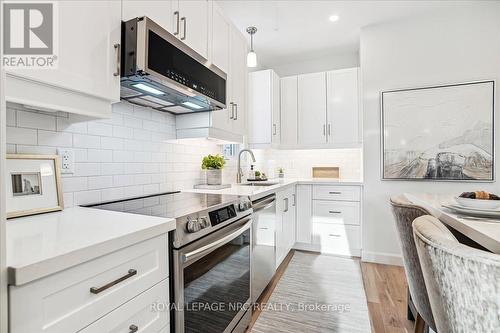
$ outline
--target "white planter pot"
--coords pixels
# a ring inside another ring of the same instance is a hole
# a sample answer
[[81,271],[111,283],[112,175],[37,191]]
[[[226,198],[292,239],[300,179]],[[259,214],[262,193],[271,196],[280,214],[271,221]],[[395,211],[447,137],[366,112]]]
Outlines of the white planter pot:
[[222,183],[222,169],[208,169],[206,170],[206,174],[207,184],[210,185],[221,185]]

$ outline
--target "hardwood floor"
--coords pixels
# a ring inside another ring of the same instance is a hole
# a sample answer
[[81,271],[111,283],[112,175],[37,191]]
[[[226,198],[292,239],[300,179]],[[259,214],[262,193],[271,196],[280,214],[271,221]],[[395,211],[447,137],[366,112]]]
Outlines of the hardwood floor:
[[[412,333],[414,330],[414,322],[407,320],[406,316],[407,312],[406,304],[407,286],[403,267],[361,262],[361,266],[364,284],[372,328],[373,333]],[[258,303],[266,303],[269,299],[272,293],[287,267],[294,253],[293,249],[285,259],[278,269],[275,276],[258,300]],[[258,306],[253,314],[251,323],[247,331],[249,333],[260,314],[260,310]]]
[[412,333],[414,330],[414,322],[406,319],[407,310],[406,305],[407,285],[403,267],[361,262],[361,265],[365,289],[373,332],[378,333]]

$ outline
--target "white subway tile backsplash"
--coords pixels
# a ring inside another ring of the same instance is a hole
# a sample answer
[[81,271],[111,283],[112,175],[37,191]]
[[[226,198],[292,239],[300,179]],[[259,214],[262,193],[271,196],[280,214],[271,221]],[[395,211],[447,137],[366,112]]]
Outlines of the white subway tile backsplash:
[[94,135],[105,136],[113,136],[113,126],[109,124],[105,123],[97,122],[98,121],[94,122],[89,122],[88,125],[88,134]]
[[[203,145],[198,142],[188,145],[164,142],[175,137],[175,117],[170,114],[121,102],[113,105],[112,118],[99,120],[83,116],[62,112],[52,113],[29,110],[18,104],[9,104],[7,111],[7,149],[8,153],[57,154],[57,148],[68,147],[75,152],[75,174],[64,174],[62,187],[66,207],[156,193],[177,190],[202,182],[200,168],[201,159],[204,155],[220,153],[220,148],[210,141]],[[231,174],[233,167],[227,166],[225,174]],[[177,164],[174,172],[173,161]]]
[[13,144],[36,145],[37,143],[37,130],[13,127],[8,126],[6,132],[7,139],[7,143]]
[[79,148],[100,148],[101,146],[101,137],[92,135],[78,134],[74,134],[73,137],[73,146]]
[[38,130],[38,143],[39,145],[59,147],[72,147],[73,141],[73,136],[71,133],[61,132],[46,131],[42,130]]
[[20,127],[25,128],[42,129],[46,130],[55,131],[56,129],[56,117],[52,115],[48,115],[39,113],[23,111],[17,111],[17,126]]

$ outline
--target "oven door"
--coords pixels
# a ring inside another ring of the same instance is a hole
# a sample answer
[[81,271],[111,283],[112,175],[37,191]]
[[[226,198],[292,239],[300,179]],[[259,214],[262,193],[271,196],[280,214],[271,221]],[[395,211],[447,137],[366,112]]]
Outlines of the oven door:
[[238,322],[250,318],[251,308],[250,298],[251,282],[251,232],[252,218],[248,216],[180,249],[174,249],[173,253],[174,265],[174,289],[176,310],[175,315],[175,332],[182,333],[215,333],[232,332],[235,327],[246,329],[247,324]]

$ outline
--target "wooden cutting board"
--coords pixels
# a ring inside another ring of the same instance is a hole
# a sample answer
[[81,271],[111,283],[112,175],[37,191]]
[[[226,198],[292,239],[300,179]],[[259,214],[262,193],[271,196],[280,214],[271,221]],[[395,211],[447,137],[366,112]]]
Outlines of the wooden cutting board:
[[340,178],[340,168],[338,167],[314,167],[313,166],[312,171],[313,178],[336,178],[336,179]]

